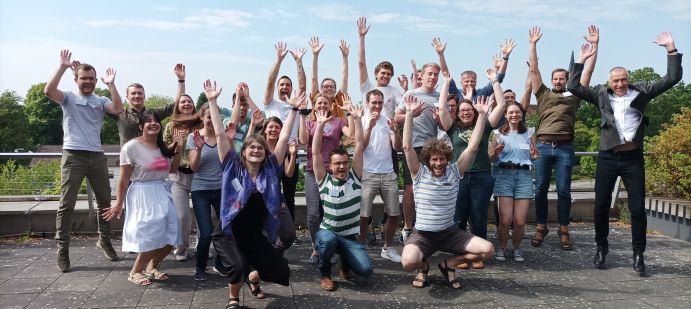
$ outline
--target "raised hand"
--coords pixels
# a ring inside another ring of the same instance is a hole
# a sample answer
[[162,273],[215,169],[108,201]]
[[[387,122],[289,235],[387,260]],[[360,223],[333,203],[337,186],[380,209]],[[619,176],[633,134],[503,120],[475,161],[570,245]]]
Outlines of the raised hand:
[[291,156],[295,156],[297,153],[298,145],[297,141],[293,138],[291,138],[288,145],[288,152],[289,152]]
[[217,85],[215,80],[213,83],[209,80],[207,79],[203,84],[203,90],[206,97],[209,101],[217,99],[219,95],[220,95],[222,91],[222,87],[221,87],[217,89]]
[[351,116],[355,121],[360,121],[363,115],[363,108],[360,106],[351,106],[350,110]]
[[398,78],[399,85],[400,85],[402,89],[407,90],[408,88],[408,79],[406,75],[405,74],[401,74]]
[[583,63],[589,58],[594,55],[597,50],[595,47],[587,43],[583,43],[580,49],[579,56],[579,63]]
[[471,100],[472,102],[472,97],[474,92],[474,88],[473,87],[469,85],[470,86],[466,86],[463,91],[463,99],[467,100]]
[[674,49],[675,47],[674,41],[671,32],[667,31],[663,31],[665,32],[662,32],[657,35],[655,43],[661,46],[666,47],[668,51]]
[[282,59],[285,57],[288,52],[287,48],[287,44],[284,42],[280,42],[280,41],[276,43],[274,47],[275,47],[277,54],[277,58]]
[[439,113],[439,109],[435,107],[436,108],[432,108],[432,115],[434,120],[438,123],[440,122]]
[[248,85],[244,82],[239,82],[236,88],[236,93],[238,97],[248,97],[249,95],[249,90]]
[[323,124],[329,121],[333,118],[333,115],[329,116],[328,117],[328,112],[324,110],[320,110],[315,112],[316,120],[317,124]]
[[339,45],[339,47],[341,51],[343,56],[346,57],[349,55],[349,46],[345,40],[341,39]]
[[512,50],[516,47],[516,42],[512,39],[505,39],[505,41],[500,45],[500,49],[503,56],[503,57],[507,57],[511,54]]
[[529,43],[537,43],[540,39],[542,35],[538,26],[533,26],[529,31]]
[[351,97],[347,94],[344,94],[343,97],[343,102],[341,106],[341,109],[347,112],[348,112],[353,108],[352,101]]
[[254,109],[256,110],[252,111],[251,119],[251,123],[256,126],[262,124],[264,120],[264,116],[261,110],[259,109]]
[[297,90],[296,89],[291,97],[285,96],[284,99],[289,104],[294,108],[300,108],[300,107],[306,100],[306,96],[304,91],[297,92]]
[[453,79],[452,75],[448,72],[444,71],[445,72],[442,72],[443,81],[446,85],[446,83],[451,83],[451,82]]
[[444,53],[445,49],[447,45],[446,43],[442,42],[440,38],[438,37],[433,38],[431,45],[435,49],[437,53]]
[[193,141],[195,145],[195,146],[198,150],[202,148],[203,148],[204,144],[205,144],[204,137],[202,137],[198,129],[193,131]]
[[599,29],[594,25],[590,25],[588,28],[588,35],[583,37],[588,43],[593,44],[598,44],[599,42]]
[[77,67],[82,63],[78,62],[80,61],[74,60],[71,62],[70,69],[76,74]]
[[114,69],[110,68],[109,67],[106,71],[106,76],[102,77],[101,79],[104,84],[108,85],[112,85],[114,82],[116,74],[116,72]]
[[60,57],[60,65],[63,67],[67,68],[71,66],[72,65],[71,58],[72,53],[69,50],[65,49],[66,50],[61,50]]
[[367,23],[366,17],[363,16],[359,18],[358,19],[357,23],[358,33],[360,37],[364,37],[368,32],[371,26],[368,26]]
[[414,96],[410,95],[404,97],[404,101],[406,109],[406,112],[414,112],[417,110],[419,110],[422,105],[422,102],[418,102],[418,98]]
[[490,68],[486,70],[486,74],[489,80],[493,82],[495,81],[497,76],[496,69],[492,68]]
[[234,122],[229,122],[224,132],[227,137],[232,141],[235,139],[236,132],[237,128]]
[[306,51],[305,48],[299,48],[292,51],[290,51],[291,55],[294,57],[295,61],[301,61]]
[[380,113],[378,112],[371,112],[369,116],[369,124],[368,129],[372,129],[376,124],[380,116]]
[[324,44],[320,44],[320,42],[318,36],[314,36],[316,37],[312,37],[309,42],[309,45],[312,50],[313,54],[318,54],[324,46]]
[[477,101],[473,105],[476,110],[478,113],[483,114],[487,114],[489,111],[491,103],[491,101],[489,97],[483,96],[478,96]]
[[501,65],[503,58],[502,60],[502,56],[501,52],[499,53],[498,53],[492,57],[493,61],[493,66],[497,71]]
[[387,118],[387,124],[390,129],[395,132],[399,131],[398,130],[398,127],[397,122],[390,118]]
[[416,75],[417,73],[416,61],[413,59],[411,59],[411,63],[413,71],[411,72],[414,72]]
[[185,65],[181,63],[179,63],[175,65],[174,70],[175,75],[178,77],[178,80],[185,80],[186,73],[185,66]]

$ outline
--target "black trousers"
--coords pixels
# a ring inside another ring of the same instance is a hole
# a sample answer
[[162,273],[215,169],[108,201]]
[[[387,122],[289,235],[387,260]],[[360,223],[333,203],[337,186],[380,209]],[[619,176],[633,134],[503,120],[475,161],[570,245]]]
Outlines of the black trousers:
[[282,191],[286,204],[291,216],[293,223],[295,219],[295,199],[296,187],[298,182],[299,166],[296,162],[295,170],[292,177],[288,177],[284,174],[281,175]]
[[632,246],[634,251],[645,251],[646,243],[646,237],[647,219],[644,207],[645,191],[645,176],[643,152],[639,149],[636,150],[618,152],[614,151],[598,151],[595,185],[595,205],[594,210],[595,232],[595,240],[598,246],[608,246],[609,222],[609,212],[613,191],[617,176],[621,176],[627,191],[628,199],[628,205],[631,215]]
[[[235,239],[231,239],[227,236],[217,227],[212,236],[214,247],[218,255],[220,256],[224,266],[228,270],[229,283],[234,284],[243,282],[249,274],[250,270],[250,266],[258,271],[262,280],[266,282],[271,282],[285,286],[289,286],[290,271],[287,260],[277,251],[265,236],[254,237],[251,241],[239,241]],[[243,237],[240,235],[233,235],[236,237]]]

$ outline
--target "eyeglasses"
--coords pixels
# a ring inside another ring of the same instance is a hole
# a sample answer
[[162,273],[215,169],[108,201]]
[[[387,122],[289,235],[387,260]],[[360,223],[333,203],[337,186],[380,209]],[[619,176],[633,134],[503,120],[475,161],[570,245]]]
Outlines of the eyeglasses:
[[326,85],[322,85],[322,88],[329,89],[334,89],[337,87],[334,85],[328,84]]
[[262,146],[251,145],[247,147],[248,149],[253,150],[263,151],[266,149]]
[[331,162],[330,164],[336,166],[343,166],[348,164],[350,162],[346,161],[339,161],[335,162]]

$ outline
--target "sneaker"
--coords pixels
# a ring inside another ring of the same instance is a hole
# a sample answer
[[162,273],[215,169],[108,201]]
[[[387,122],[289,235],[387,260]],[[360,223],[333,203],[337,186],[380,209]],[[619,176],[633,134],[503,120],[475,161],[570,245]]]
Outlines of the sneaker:
[[399,253],[397,251],[395,247],[389,247],[385,248],[383,247],[381,251],[381,257],[389,260],[396,263],[400,263],[401,261],[401,257]]
[[176,261],[182,262],[183,261],[187,261],[188,259],[187,253],[186,249],[183,249],[179,250],[175,250],[174,256]]
[[329,276],[322,276],[320,280],[320,284],[321,288],[327,291],[333,291],[335,287],[334,288],[334,283],[331,277]]
[[218,269],[218,268],[214,266],[212,269],[213,271],[214,272],[223,277],[227,277],[228,275],[227,271],[222,271]]
[[403,244],[405,244],[405,243],[412,233],[412,229],[403,229],[399,237],[399,241]]
[[120,258],[119,257],[116,252],[111,243],[110,240],[107,240],[101,237],[99,237],[99,239],[97,243],[97,247],[101,249],[106,257],[110,260],[112,261],[116,261]]
[[[194,280],[199,281],[206,281],[208,278],[206,274],[205,269],[201,268],[196,268],[194,275]],[[214,266],[214,270],[216,270],[216,269]]]
[[501,261],[505,261],[507,256],[506,251],[504,248],[499,248],[501,249],[498,249],[494,257],[496,260]]
[[519,248],[515,248],[513,251],[513,260],[517,262],[523,262],[525,259],[523,253]]
[[58,269],[62,272],[68,272],[70,268],[69,250],[69,246],[59,246],[58,249],[57,256],[58,254],[57,263]]

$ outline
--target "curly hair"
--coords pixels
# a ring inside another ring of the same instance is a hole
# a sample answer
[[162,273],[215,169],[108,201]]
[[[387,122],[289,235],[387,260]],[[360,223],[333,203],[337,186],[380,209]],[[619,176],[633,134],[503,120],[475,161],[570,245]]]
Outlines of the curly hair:
[[427,141],[424,145],[421,151],[421,162],[429,167],[429,160],[433,154],[439,154],[444,155],[450,162],[452,155],[452,150],[450,146],[445,142],[434,138]]

